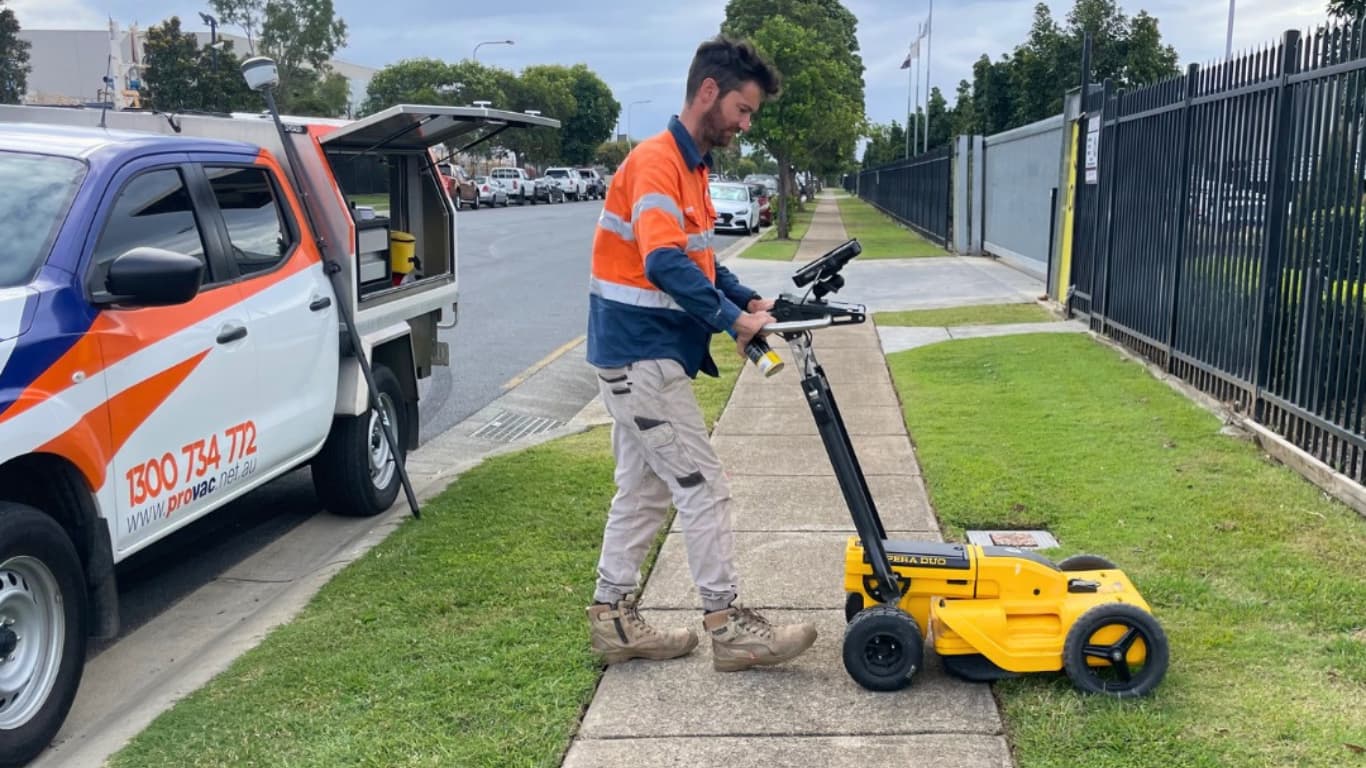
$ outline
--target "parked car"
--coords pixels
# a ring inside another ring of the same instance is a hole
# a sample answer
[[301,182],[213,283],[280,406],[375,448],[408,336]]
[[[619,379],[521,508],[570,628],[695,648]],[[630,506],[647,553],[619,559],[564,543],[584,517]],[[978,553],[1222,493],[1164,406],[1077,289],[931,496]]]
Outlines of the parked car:
[[443,186],[448,194],[456,205],[457,210],[467,204],[476,210],[480,205],[478,191],[474,183],[461,166],[447,162],[442,162],[437,165]]
[[516,200],[519,205],[536,202],[534,182],[524,168],[500,167],[491,170],[489,176],[502,182],[507,189],[510,200]]
[[476,176],[473,180],[479,192],[480,204],[493,207],[500,206],[507,207],[509,198],[507,191],[499,181],[486,176]]
[[578,175],[584,180],[587,186],[587,193],[590,198],[594,198],[601,199],[605,197],[607,187],[606,182],[596,169],[592,168],[579,168],[577,171]]
[[759,207],[749,186],[741,183],[713,183],[708,186],[716,215],[713,228],[718,231],[724,230],[741,231],[749,234],[759,232]]
[[778,181],[775,176],[766,174],[749,174],[744,179],[745,183],[757,183],[763,185],[768,197],[772,198],[776,198],[778,194]]
[[561,203],[565,202],[567,194],[556,179],[545,176],[539,176],[533,180],[535,196],[535,200],[551,203],[557,202]]
[[750,183],[751,194],[755,199],[759,208],[758,220],[761,227],[772,225],[772,220],[770,198],[766,189],[762,183]]
[[587,183],[574,169],[565,167],[554,167],[546,169],[544,175],[554,181],[568,198],[576,201],[584,199],[587,194]]

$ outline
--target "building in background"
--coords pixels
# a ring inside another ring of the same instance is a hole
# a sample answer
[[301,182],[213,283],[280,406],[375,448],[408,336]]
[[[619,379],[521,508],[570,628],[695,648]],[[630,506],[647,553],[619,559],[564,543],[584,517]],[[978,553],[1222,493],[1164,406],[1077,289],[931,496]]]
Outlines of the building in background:
[[[27,78],[28,91],[23,102],[32,105],[70,106],[111,104],[115,108],[140,108],[140,75],[145,58],[144,49],[146,30],[133,25],[125,31],[112,20],[106,30],[64,30],[22,29],[18,36],[30,43],[30,72]],[[352,105],[358,105],[363,101],[368,84],[377,70],[339,60],[331,60],[330,67],[349,81]],[[232,41],[234,53],[241,56],[248,53],[246,38],[220,32],[217,38]],[[209,32],[193,32],[201,46],[210,44]]]

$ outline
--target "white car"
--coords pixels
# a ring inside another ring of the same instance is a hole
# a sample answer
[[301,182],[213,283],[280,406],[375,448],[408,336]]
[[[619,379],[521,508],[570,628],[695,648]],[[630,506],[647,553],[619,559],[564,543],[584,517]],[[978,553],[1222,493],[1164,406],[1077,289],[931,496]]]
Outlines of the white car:
[[568,198],[576,201],[584,199],[587,194],[587,183],[574,169],[566,167],[554,167],[546,169],[544,176],[554,181]]
[[517,200],[519,205],[525,205],[529,202],[534,205],[536,201],[534,182],[524,169],[510,167],[498,167],[491,170],[489,176],[499,181],[506,189],[510,200]]
[[757,233],[760,227],[759,214],[759,205],[749,186],[741,183],[711,183],[709,187],[712,202],[717,214],[713,228],[718,231],[724,230],[741,231],[747,234]]

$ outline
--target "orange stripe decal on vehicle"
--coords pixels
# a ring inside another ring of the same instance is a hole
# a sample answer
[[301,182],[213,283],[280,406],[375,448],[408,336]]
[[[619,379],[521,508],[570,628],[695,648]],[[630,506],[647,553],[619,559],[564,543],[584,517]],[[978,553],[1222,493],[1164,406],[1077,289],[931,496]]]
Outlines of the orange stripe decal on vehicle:
[[131,436],[191,374],[210,352],[206,350],[136,384],[88,412],[71,428],[39,448],[35,452],[60,455],[75,463],[92,489],[98,490],[104,484],[106,467]]

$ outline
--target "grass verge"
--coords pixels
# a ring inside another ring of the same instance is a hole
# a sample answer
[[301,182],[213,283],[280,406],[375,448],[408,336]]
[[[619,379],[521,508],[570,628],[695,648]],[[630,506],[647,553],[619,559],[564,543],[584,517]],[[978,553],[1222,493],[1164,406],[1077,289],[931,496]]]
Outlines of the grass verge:
[[814,215],[814,204],[804,211],[790,211],[791,221],[789,240],[778,240],[776,224],[772,226],[761,236],[759,241],[744,251],[739,258],[763,260],[790,261],[795,257],[801,239],[804,238]]
[[1057,534],[1066,554],[1091,551],[1114,559],[1138,585],[1170,637],[1172,660],[1167,678],[1153,695],[1138,702],[1124,702],[1081,696],[1060,676],[1030,676],[996,685],[1017,763],[1020,767],[1092,765],[1150,768],[1173,766],[1337,766],[1362,764],[1352,745],[1366,746],[1360,703],[1366,695],[1366,522],[1288,469],[1268,462],[1252,444],[1219,435],[1220,422],[1116,353],[1082,336],[1035,335],[953,342],[888,356],[933,501],[949,536],[961,538],[964,528],[1043,527]]
[[859,198],[847,197],[836,200],[848,236],[859,240],[862,247],[860,260],[898,258],[942,257],[948,255],[947,251],[900,224]]
[[1034,302],[996,305],[978,305],[938,309],[875,313],[874,320],[880,326],[950,327],[973,325],[990,325],[1047,322],[1058,319],[1042,307]]
[[[459,478],[445,493],[427,503],[422,521],[409,521],[327,584],[294,622],[279,628],[212,682],[165,713],[110,761],[115,768],[222,766],[557,766],[596,687],[602,669],[589,651],[583,610],[589,604],[605,515],[614,490],[609,430],[595,429],[514,454],[493,458]],[[709,426],[719,417],[743,362],[724,335],[712,345],[723,378],[702,377],[695,387]]]

